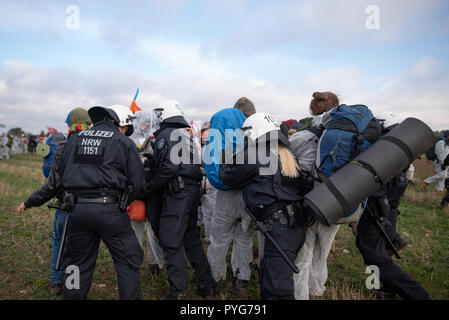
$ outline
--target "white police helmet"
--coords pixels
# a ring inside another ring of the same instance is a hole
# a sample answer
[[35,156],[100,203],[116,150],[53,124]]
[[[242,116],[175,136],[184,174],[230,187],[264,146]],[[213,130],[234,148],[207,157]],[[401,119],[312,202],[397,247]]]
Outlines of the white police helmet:
[[157,105],[154,109],[154,113],[157,118],[159,122],[174,123],[181,123],[190,126],[185,119],[184,115],[184,111],[181,105],[176,101],[172,100],[168,100],[164,102]]
[[117,115],[120,121],[119,124],[121,126],[128,126],[133,124],[132,120],[136,118],[130,109],[123,105],[113,105],[108,107],[108,108],[113,110]]
[[245,135],[254,142],[258,139],[265,136],[269,133],[278,133],[273,137],[277,137],[281,143],[288,146],[289,144],[288,138],[280,131],[280,124],[271,114],[263,112],[259,112],[249,116],[243,124],[242,129]]

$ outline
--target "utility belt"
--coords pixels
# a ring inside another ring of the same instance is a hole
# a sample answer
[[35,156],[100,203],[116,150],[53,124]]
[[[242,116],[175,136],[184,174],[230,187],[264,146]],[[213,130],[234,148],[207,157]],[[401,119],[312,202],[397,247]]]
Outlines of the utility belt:
[[295,202],[285,202],[283,203],[276,203],[272,205],[265,207],[261,208],[262,211],[261,214],[265,224],[271,224],[272,221],[279,220],[280,225],[283,227],[293,227],[305,223],[306,218],[303,215],[303,213],[300,209],[299,205]]
[[91,189],[80,191],[64,191],[62,200],[61,209],[68,212],[73,211],[74,206],[77,204],[104,204],[102,205],[111,204],[119,204],[120,210],[126,210],[129,194],[129,190],[124,191],[120,192],[119,190],[106,188],[102,188],[98,189]]
[[109,196],[101,196],[103,197],[93,198],[77,197],[75,203],[79,204],[80,203],[89,203],[108,204],[114,204],[119,202],[120,200],[120,198],[119,197]]
[[195,185],[199,186],[201,185],[201,181],[199,181],[196,179],[186,176],[178,176],[171,179],[170,180],[168,184],[168,192],[173,195],[179,194],[183,192],[185,190],[185,186],[188,185]]

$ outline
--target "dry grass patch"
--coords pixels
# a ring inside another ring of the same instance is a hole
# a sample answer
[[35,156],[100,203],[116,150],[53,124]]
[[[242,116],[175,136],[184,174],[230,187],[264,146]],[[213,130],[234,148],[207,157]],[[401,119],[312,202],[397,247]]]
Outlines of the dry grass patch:
[[43,177],[43,173],[35,168],[31,168],[27,166],[19,166],[11,165],[7,163],[1,163],[0,166],[0,171],[11,174],[13,174],[21,178],[26,178],[41,179],[43,183],[44,180],[45,182],[45,178]]

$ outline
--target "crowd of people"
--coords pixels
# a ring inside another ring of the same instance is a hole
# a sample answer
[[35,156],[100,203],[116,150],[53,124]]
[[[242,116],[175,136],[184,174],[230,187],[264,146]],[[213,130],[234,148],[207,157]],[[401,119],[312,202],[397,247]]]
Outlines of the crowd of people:
[[[85,299],[90,289],[100,241],[104,241],[115,263],[120,299],[142,299],[139,270],[146,254],[148,262],[156,272],[165,267],[170,288],[164,299],[173,300],[187,299],[188,285],[186,256],[194,270],[197,282],[196,293],[205,298],[217,297],[218,281],[226,281],[228,252],[232,243],[230,263],[233,275],[226,288],[238,299],[248,299],[249,282],[254,265],[253,248],[256,236],[258,245],[257,266],[261,299],[288,299],[306,300],[313,296],[323,296],[328,275],[327,259],[340,225],[346,223],[353,228],[356,244],[366,265],[376,265],[379,269],[383,292],[399,295],[402,299],[431,299],[427,291],[394,263],[392,255],[408,244],[396,230],[400,200],[408,184],[407,169],[400,173],[338,222],[328,225],[321,223],[303,204],[304,196],[324,179],[345,164],[330,163],[339,151],[333,147],[334,153],[324,154],[324,130],[347,130],[336,126],[333,116],[347,107],[332,92],[315,92],[309,106],[311,117],[279,123],[272,114],[257,111],[253,102],[245,97],[238,99],[233,108],[225,108],[217,112],[200,127],[186,119],[182,106],[177,101],[167,101],[157,105],[151,113],[140,111],[134,114],[125,106],[77,108],[69,113],[66,120],[69,134],[55,146],[47,181],[17,208],[18,215],[28,208],[39,206],[56,197],[60,206],[55,216],[50,290],[66,299]],[[366,106],[356,106],[369,115],[364,142],[351,143],[347,152],[350,160],[401,122],[394,113],[380,113],[374,116]],[[80,271],[80,285],[76,288],[64,286],[64,268],[75,265]],[[66,218],[68,222],[66,247],[62,260],[63,269],[55,270],[56,258]],[[263,159],[274,151],[276,164],[272,169]],[[262,227],[272,236],[269,242],[261,232]],[[378,224],[382,225],[388,239],[379,232]],[[204,225],[204,240],[201,234],[200,225]],[[260,223],[259,232],[255,222]]]
[[16,134],[12,134],[2,133],[0,136],[0,159],[9,160],[11,155],[19,155],[36,152],[37,145],[44,137],[41,138],[35,135],[30,134],[26,135],[24,133]]

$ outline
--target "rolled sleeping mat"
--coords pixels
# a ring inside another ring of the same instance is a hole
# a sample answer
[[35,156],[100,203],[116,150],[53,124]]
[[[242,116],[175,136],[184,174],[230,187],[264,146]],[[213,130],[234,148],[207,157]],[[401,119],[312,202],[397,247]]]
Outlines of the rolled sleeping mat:
[[320,175],[323,181],[304,197],[304,205],[318,221],[326,225],[335,223],[365,199],[377,191],[380,187],[409,166],[415,160],[435,144],[435,137],[433,131],[423,122],[415,118],[407,118],[390,132],[384,135],[370,147],[350,162],[329,177]]

